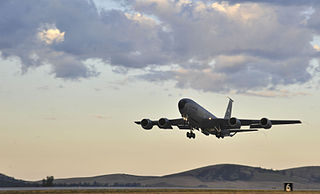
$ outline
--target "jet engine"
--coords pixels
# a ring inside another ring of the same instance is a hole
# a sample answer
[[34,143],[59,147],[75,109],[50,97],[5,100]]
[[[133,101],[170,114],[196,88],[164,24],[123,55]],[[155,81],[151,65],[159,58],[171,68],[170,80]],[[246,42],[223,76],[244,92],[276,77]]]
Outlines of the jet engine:
[[158,122],[158,124],[159,128],[164,129],[172,129],[172,127],[169,120],[166,118],[160,118]]
[[260,121],[261,128],[262,127],[265,129],[270,129],[272,126],[272,124],[270,120],[266,118],[262,118]]
[[240,120],[236,119],[238,118],[233,117],[231,118],[230,118],[228,122],[231,127],[236,128],[240,128],[241,127],[241,123]]
[[141,122],[142,129],[143,128],[145,129],[148,130],[152,129],[153,125],[152,121],[149,119],[143,119]]

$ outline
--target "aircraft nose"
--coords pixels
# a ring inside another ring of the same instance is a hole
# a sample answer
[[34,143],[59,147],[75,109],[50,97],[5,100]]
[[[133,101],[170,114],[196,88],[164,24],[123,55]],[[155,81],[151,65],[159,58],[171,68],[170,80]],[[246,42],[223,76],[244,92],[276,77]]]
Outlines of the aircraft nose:
[[186,101],[187,100],[183,99],[179,101],[178,106],[179,110],[181,110],[185,107]]

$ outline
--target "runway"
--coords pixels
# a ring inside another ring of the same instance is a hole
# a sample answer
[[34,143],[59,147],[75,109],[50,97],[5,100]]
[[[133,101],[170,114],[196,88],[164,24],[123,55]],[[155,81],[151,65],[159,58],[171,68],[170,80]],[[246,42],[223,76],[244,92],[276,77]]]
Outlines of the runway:
[[[120,189],[116,188],[112,189],[108,188],[102,189],[104,188],[1,188],[0,191],[1,194],[22,194],[26,193],[31,194],[29,193],[62,194],[78,193],[85,194],[95,194],[99,193],[100,194],[109,193],[126,194],[130,193],[131,194],[141,194],[145,193],[156,194],[162,193],[183,194],[181,193],[192,194],[200,193],[203,194],[230,194],[228,193],[237,194],[248,194],[261,193],[265,194],[269,193],[276,194],[282,194],[285,192],[281,190],[241,190],[219,189],[164,189],[154,188],[128,189],[129,188],[124,189]],[[320,190],[302,190],[298,191],[294,191],[294,193],[299,194],[320,194]]]

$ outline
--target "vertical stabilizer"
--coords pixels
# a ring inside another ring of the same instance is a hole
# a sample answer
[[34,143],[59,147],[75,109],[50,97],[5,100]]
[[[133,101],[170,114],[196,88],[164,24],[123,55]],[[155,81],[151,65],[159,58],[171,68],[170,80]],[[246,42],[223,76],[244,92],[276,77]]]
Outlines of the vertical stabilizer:
[[227,109],[225,114],[224,119],[230,119],[231,117],[232,110],[232,106],[233,100],[229,97],[228,96],[229,100],[229,101]]

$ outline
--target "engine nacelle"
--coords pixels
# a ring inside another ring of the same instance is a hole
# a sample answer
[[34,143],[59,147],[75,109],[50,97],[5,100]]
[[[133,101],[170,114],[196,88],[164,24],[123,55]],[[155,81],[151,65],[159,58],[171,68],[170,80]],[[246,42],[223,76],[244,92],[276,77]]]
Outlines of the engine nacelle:
[[160,118],[158,122],[158,124],[159,128],[166,129],[172,129],[172,127],[169,120],[166,118]]
[[265,129],[270,129],[272,126],[272,124],[270,120],[266,118],[262,118],[260,121],[261,128],[262,127]]
[[233,117],[231,118],[230,118],[228,122],[231,127],[236,128],[240,128],[241,127],[241,123],[240,120],[236,119],[238,118]]
[[143,119],[142,121],[141,119],[141,124],[142,128],[147,129],[145,130],[149,130],[152,129],[153,125],[152,121],[149,119]]

